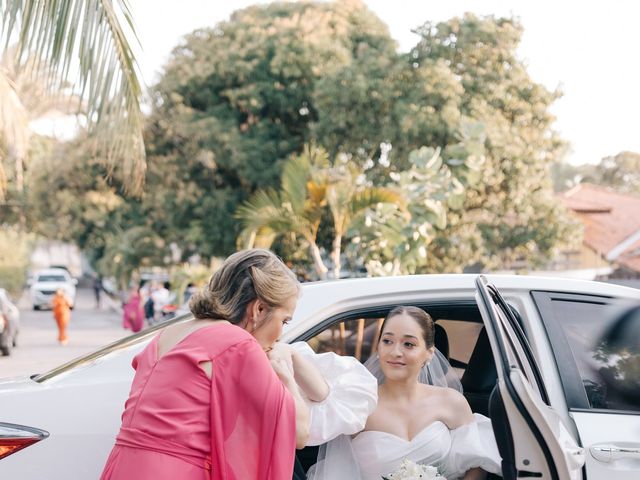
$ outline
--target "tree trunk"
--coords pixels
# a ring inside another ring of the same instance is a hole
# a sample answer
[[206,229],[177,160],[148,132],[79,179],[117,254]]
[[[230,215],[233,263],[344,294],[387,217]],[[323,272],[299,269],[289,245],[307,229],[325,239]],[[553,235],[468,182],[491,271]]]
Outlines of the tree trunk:
[[333,269],[333,276],[336,280],[340,278],[341,264],[341,246],[342,234],[336,234],[333,239],[332,246],[331,258],[334,266]]
[[311,255],[314,261],[314,265],[316,272],[321,280],[325,280],[327,277],[327,273],[328,269],[324,264],[321,257],[319,248],[315,242],[309,240]]
[[24,196],[24,158],[21,152],[15,153],[15,186],[19,199],[19,209],[18,213],[20,230],[26,231],[25,199]]

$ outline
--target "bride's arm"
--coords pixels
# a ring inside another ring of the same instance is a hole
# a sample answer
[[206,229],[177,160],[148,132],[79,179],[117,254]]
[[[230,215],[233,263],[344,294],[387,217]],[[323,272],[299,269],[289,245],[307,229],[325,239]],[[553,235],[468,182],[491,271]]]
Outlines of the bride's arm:
[[292,353],[292,359],[295,378],[297,384],[309,399],[316,402],[320,402],[326,399],[329,394],[329,387],[325,379],[317,368],[308,360],[302,355],[294,350]]
[[325,379],[316,366],[288,344],[276,342],[269,356],[276,355],[282,355],[291,359],[292,366],[296,383],[300,389],[308,399],[314,402],[320,402],[326,399],[329,394],[329,387]]
[[442,403],[443,411],[444,421],[450,430],[453,430],[462,426],[473,422],[474,418],[473,413],[467,401],[463,395],[454,389],[447,388],[442,391],[441,405]]
[[465,474],[463,478],[465,480],[483,480],[486,478],[487,474],[485,471],[480,468],[475,468],[468,470]]
[[[474,415],[467,401],[463,395],[457,391],[452,389],[447,389],[444,395],[447,407],[446,412],[446,424],[451,429],[455,429],[474,422]],[[486,471],[478,467],[466,471],[463,478],[465,480],[484,480],[487,475]]]

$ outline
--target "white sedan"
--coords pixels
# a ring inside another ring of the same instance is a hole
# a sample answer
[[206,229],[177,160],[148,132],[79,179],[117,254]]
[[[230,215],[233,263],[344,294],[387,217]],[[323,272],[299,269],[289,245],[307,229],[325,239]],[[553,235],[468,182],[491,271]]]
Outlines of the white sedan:
[[[294,320],[285,329],[283,341],[305,340],[318,352],[330,350],[365,361],[375,347],[381,320],[396,305],[417,305],[428,311],[436,321],[436,346],[448,357],[461,378],[464,393],[474,411],[491,416],[496,437],[502,455],[504,478],[631,480],[640,479],[640,412],[605,388],[597,369],[616,367],[616,357],[610,357],[595,342],[620,304],[640,301],[640,290],[607,284],[564,279],[509,276],[435,275],[346,280],[305,284]],[[161,324],[44,374],[0,382],[0,432],[0,478],[30,480],[97,479],[119,429],[120,418],[133,376],[131,360],[165,324]],[[305,467],[312,463],[315,452],[308,448],[297,454]]]
[[62,290],[69,301],[72,307],[75,303],[77,280],[71,276],[66,269],[58,268],[51,268],[38,271],[34,276],[30,288],[30,297],[34,310],[38,310],[44,307],[51,308],[54,294],[58,289]]

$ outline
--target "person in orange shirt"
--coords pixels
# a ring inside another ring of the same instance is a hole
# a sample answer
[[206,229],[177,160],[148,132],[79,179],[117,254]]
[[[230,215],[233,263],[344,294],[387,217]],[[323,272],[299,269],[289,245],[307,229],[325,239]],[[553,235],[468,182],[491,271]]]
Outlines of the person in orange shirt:
[[58,340],[61,345],[66,345],[68,341],[66,329],[70,319],[71,307],[69,300],[66,297],[62,289],[58,289],[55,294],[53,300],[53,314],[58,327]]

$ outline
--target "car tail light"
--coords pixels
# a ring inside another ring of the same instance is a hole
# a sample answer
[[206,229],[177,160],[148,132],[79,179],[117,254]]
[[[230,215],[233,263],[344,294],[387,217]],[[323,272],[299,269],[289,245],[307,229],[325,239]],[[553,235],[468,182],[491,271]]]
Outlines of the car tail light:
[[0,423],[0,459],[1,459],[42,440],[48,437],[49,433],[43,430],[25,426],[6,423]]

